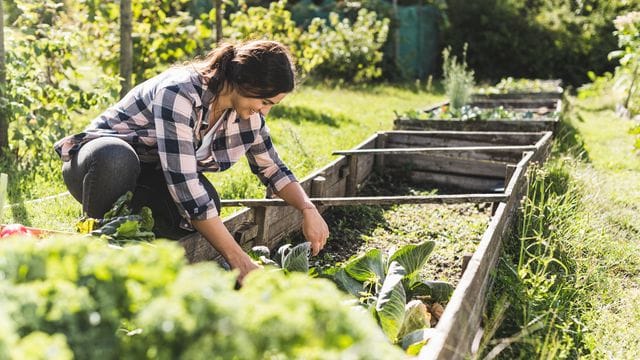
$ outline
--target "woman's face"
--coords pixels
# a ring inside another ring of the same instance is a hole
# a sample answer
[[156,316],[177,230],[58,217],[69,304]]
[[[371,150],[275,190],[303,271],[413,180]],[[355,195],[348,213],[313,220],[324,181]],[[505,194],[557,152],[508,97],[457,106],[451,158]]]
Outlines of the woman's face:
[[241,119],[248,119],[252,115],[259,112],[266,116],[272,107],[280,102],[288,93],[282,93],[270,98],[256,98],[246,97],[234,92],[231,98],[232,105]]

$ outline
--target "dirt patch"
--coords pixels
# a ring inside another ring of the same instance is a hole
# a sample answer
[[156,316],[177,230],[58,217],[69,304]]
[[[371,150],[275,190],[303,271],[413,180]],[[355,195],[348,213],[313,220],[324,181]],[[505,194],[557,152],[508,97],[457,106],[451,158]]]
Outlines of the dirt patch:
[[[325,211],[324,217],[328,224],[331,234],[325,247],[318,256],[311,258],[311,265],[320,271],[345,261],[351,257],[361,254],[370,249],[376,248],[386,251],[408,244],[415,244],[428,240],[436,241],[436,246],[422,272],[424,279],[447,281],[456,286],[461,275],[462,259],[464,255],[473,253],[489,223],[491,212],[491,204],[467,204],[445,205],[434,204],[381,206],[356,206],[336,207]],[[418,188],[412,185],[377,177],[368,182],[367,186],[359,193],[363,196],[412,194],[423,195],[436,193],[433,189]],[[303,237],[299,233],[287,240],[294,242],[303,241]]]

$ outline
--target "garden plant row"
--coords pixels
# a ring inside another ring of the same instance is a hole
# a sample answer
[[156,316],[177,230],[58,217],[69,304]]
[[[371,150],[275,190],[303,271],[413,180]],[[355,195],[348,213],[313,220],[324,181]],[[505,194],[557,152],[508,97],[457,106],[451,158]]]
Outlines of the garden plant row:
[[530,92],[491,94],[477,94],[473,97],[471,102],[459,109],[451,109],[448,102],[434,105],[424,110],[398,115],[394,123],[396,129],[417,130],[499,131],[554,131],[559,121],[559,115],[562,110],[562,91],[549,91],[547,92]]

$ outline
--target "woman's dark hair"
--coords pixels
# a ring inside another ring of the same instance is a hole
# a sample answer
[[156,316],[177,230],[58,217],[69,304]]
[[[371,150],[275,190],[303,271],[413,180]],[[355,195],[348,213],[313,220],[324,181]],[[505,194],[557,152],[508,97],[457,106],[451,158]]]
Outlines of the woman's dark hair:
[[202,60],[195,63],[195,67],[201,75],[208,79],[208,88],[216,94],[221,92],[226,85],[238,91],[240,95],[255,98],[270,98],[282,93],[288,93],[294,90],[295,84],[295,67],[288,49],[279,42],[263,40],[256,40],[238,44],[224,43],[214,49]]

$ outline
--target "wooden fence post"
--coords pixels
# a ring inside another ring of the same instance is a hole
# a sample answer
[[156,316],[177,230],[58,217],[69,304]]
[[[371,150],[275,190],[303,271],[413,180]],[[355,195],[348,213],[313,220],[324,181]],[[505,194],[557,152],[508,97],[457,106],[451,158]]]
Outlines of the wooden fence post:
[[132,28],[132,4],[131,0],[121,0],[120,5],[120,71],[121,83],[120,97],[122,98],[128,93],[131,88],[131,84],[133,68],[133,51]]
[[254,209],[255,213],[255,221],[258,227],[255,245],[266,245],[268,241],[269,229],[269,212],[270,207],[266,206],[261,206]]
[[[384,154],[378,154],[380,155],[375,155],[374,162],[374,168],[377,173],[381,175],[384,171]],[[388,135],[385,133],[378,133],[378,136],[377,136],[375,145],[377,149],[382,149],[386,148],[387,138],[388,140]]]
[[352,196],[356,195],[357,191],[357,181],[358,173],[357,175],[358,161],[358,155],[347,155],[349,173],[347,177],[346,182],[345,196]]

